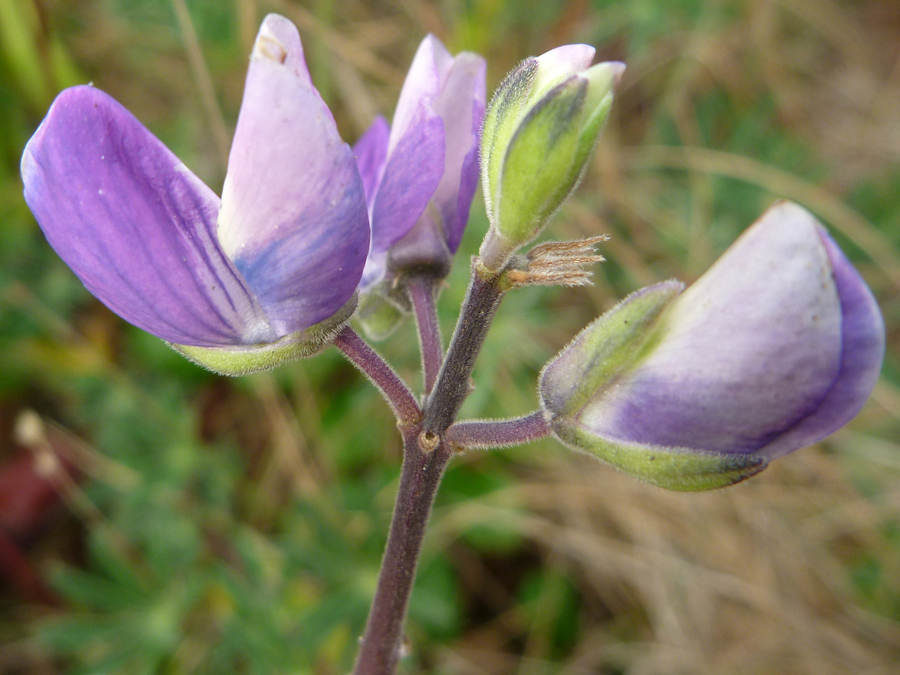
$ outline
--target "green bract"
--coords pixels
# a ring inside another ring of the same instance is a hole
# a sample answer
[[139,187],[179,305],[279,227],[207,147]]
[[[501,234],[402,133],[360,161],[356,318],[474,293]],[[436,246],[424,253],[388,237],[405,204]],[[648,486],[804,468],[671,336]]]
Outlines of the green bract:
[[488,269],[499,270],[514,251],[534,238],[579,182],[610,110],[614,89],[624,69],[622,63],[608,62],[590,66],[595,50],[587,45],[569,45],[526,60],[510,73],[495,93],[486,113],[481,139],[482,179],[487,213],[492,226],[479,253]]

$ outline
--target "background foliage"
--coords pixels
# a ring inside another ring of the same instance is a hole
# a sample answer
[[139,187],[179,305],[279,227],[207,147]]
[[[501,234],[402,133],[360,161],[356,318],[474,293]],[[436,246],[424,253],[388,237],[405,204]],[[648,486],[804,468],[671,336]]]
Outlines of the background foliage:
[[[746,484],[705,495],[669,494],[632,481],[547,441],[504,452],[471,453],[455,461],[442,487],[411,608],[409,674],[890,674],[900,662],[900,257],[900,5],[894,0],[447,0],[429,3],[412,0],[0,0],[0,573],[0,673],[345,673],[349,669],[374,586],[399,471],[399,438],[380,398],[336,352],[245,379],[227,381],[199,370],[92,299],[45,242],[22,199],[18,165],[22,148],[60,88],[90,80],[125,104],[207,182],[219,189],[252,39],[265,12],[282,12],[300,26],[314,80],[334,110],[345,139],[354,141],[376,113],[390,115],[411,56],[424,33],[435,32],[452,50],[471,49],[489,58],[489,89],[521,58],[575,40],[597,45],[600,57],[629,63],[609,127],[583,185],[549,230],[556,239],[611,232],[591,289],[519,291],[506,300],[476,369],[477,387],[463,416],[505,416],[529,412],[536,404],[535,377],[542,365],[584,324],[636,287],[674,276],[691,281],[774,199],[794,198],[818,214],[859,267],[881,302],[888,326],[888,362],[870,403],[851,425],[823,443],[783,459]],[[463,247],[439,307],[448,334],[464,290],[468,262],[487,226],[478,199]],[[418,386],[414,332],[408,324],[381,350]]]

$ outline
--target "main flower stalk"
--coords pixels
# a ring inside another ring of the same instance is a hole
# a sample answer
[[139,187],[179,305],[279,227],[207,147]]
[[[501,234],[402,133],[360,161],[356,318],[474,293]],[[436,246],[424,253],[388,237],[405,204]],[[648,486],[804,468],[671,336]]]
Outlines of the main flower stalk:
[[[404,458],[398,494],[376,591],[354,670],[354,675],[392,675],[402,654],[403,626],[422,543],[436,493],[448,463],[458,446],[446,440],[445,434],[454,421],[470,389],[469,383],[476,359],[503,295],[499,274],[485,273],[477,259],[473,262],[471,282],[446,356],[442,361],[434,388],[423,407],[421,420],[411,425],[400,424],[404,445]],[[383,369],[369,359],[354,361],[381,387],[376,375]],[[543,433],[534,433],[531,438],[541,437],[550,431],[545,428]],[[335,345],[347,351],[339,339]],[[391,396],[381,388],[390,401]]]
[[425,439],[418,426],[404,431],[404,457],[398,494],[377,588],[354,670],[354,675],[388,675],[393,674],[402,655],[403,634],[402,630],[424,536],[435,496],[448,462],[453,453],[449,444],[439,442],[434,447]]

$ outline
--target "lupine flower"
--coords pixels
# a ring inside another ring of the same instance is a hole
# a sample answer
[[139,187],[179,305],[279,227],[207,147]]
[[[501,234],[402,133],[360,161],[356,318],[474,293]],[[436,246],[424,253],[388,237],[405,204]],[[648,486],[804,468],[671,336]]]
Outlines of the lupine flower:
[[25,150],[22,165],[25,198],[51,245],[94,295],[124,319],[166,341],[184,354],[214,370],[235,374],[271,367],[286,359],[317,352],[352,313],[369,241],[364,190],[351,149],[340,140],[332,115],[311,82],[297,29],[285,18],[270,14],[262,24],[253,50],[221,200],[119,103],[93,86],[78,86],[61,92]]
[[481,142],[482,183],[490,229],[479,254],[488,269],[499,270],[514,251],[534,238],[580,181],[609,113],[614,91],[626,66],[620,62],[605,62],[591,66],[595,53],[594,48],[583,44],[561,46],[540,56],[525,59],[507,77],[494,94],[486,112]]
[[379,117],[354,146],[366,190],[372,226],[372,242],[360,290],[368,291],[388,274],[410,269],[440,277],[446,276],[453,255],[459,247],[478,180],[478,135],[485,107],[485,61],[479,55],[465,52],[452,56],[436,37],[428,35],[419,46],[400,94],[392,125]]
[[700,490],[731,484],[763,469],[770,460],[822,439],[849,422],[864,405],[878,378],[884,352],[884,323],[872,294],[850,263],[814,217],[796,204],[780,203],[769,210],[685,293],[678,282],[666,282],[638,291],[582,331],[545,369],[541,376],[540,394],[554,434],[569,446],[594,455],[632,475],[672,490]]

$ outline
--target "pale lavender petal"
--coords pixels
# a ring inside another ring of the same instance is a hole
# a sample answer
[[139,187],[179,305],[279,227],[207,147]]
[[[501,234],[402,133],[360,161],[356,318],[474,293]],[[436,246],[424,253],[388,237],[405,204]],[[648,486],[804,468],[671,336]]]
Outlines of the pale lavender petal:
[[350,299],[360,279],[369,245],[369,231],[364,189],[351,148],[342,142],[328,108],[296,65],[296,52],[300,44],[294,25],[269,18],[262,28],[253,52],[225,182],[217,232],[223,249],[232,258],[274,326],[282,335],[305,329],[331,316]]
[[553,73],[558,73],[560,77],[566,78],[589,68],[592,64],[596,51],[594,47],[584,44],[570,44],[555,48],[537,57],[541,69]]
[[359,285],[359,290],[362,294],[368,291],[385,277],[387,266],[387,251],[374,252],[370,251],[365,263],[364,270]]
[[534,103],[534,94],[541,95],[560,82],[585,70],[591,66],[596,50],[591,46],[584,44],[572,44],[558,47],[543,54],[536,58],[538,65],[535,75],[532,99]]
[[800,207],[783,203],[769,210],[703,277],[676,300],[662,321],[667,321],[657,348],[631,373],[586,407],[579,420],[601,436],[629,441],[723,453],[747,453],[759,450],[817,410],[838,376],[842,355],[842,308],[831,270],[831,262],[819,237],[816,221]]
[[443,229],[450,252],[455,253],[461,240],[478,180],[478,137],[484,114],[485,104],[485,60],[479,56],[469,53],[458,54],[454,60],[435,106],[444,123],[446,152],[443,176],[434,193],[433,201],[442,219]]
[[831,388],[823,398],[814,412],[761,451],[766,457],[774,458],[822,439],[846,424],[856,415],[866,402],[879,376],[885,350],[885,336],[884,321],[873,295],[855,268],[824,230],[818,226],[818,232],[833,268],[833,277],[841,305],[842,329],[840,370]]
[[275,14],[269,14],[265,18],[260,28],[254,47],[254,56],[263,56],[267,59],[281,63],[295,75],[306,82],[309,87],[314,89],[310,74],[305,61],[304,52],[298,31],[292,22],[285,17]]
[[161,338],[180,344],[212,347],[262,341],[276,337],[236,271],[217,245],[213,227],[220,200],[120,104],[94,87],[82,86],[62,91],[24,151],[22,166],[25,198],[52,246],[92,293],[124,319]]
[[358,140],[353,149],[366,194],[367,202],[371,208],[377,186],[382,177],[387,154],[387,149],[390,127],[385,118],[378,116],[369,128]]
[[420,107],[423,103],[430,107],[436,100],[440,92],[442,79],[451,66],[454,59],[434,35],[428,35],[419,46],[404,82],[393,118],[388,152],[392,153],[403,137],[408,134],[411,128],[421,116]]

